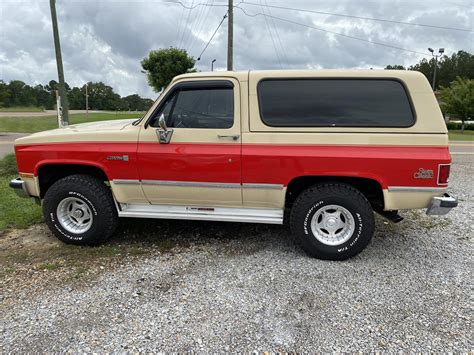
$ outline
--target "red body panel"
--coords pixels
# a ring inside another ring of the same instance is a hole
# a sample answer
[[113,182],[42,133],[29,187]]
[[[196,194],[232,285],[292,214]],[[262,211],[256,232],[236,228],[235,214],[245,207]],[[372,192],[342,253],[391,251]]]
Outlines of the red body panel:
[[[65,143],[35,144],[15,146],[18,168],[20,172],[34,173],[36,176],[40,167],[49,164],[79,164],[96,166],[100,168],[105,172],[109,179],[138,179],[137,160],[137,142],[116,142],[112,143],[108,142],[69,142]],[[107,156],[116,156],[118,155],[128,155],[129,159],[128,162],[117,160],[107,160]]]
[[[451,160],[448,147],[411,146],[289,145],[263,144],[170,144],[122,142],[106,143],[98,142],[38,144],[15,146],[20,172],[37,174],[39,166],[46,164],[83,164],[101,167],[110,179],[131,179],[242,183],[288,184],[293,178],[301,176],[347,176],[371,178],[379,182],[384,189],[390,186],[408,186],[437,187],[438,164],[449,164]],[[434,174],[433,179],[415,179],[414,175],[420,168],[433,170]],[[129,161],[106,160],[108,156],[129,155]]]
[[140,143],[138,148],[139,174],[142,180],[192,181],[197,182],[209,182],[240,183],[241,179],[241,144],[176,144]]

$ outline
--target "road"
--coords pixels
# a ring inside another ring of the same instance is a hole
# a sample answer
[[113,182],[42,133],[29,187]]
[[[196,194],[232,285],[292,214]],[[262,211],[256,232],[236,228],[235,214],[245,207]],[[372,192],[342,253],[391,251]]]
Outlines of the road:
[[[0,133],[0,158],[4,156],[9,153],[13,153],[13,144],[15,139],[21,137],[28,135],[29,134],[15,133]],[[451,141],[450,144],[450,150],[452,155],[474,155],[474,141]]]
[[15,139],[26,136],[29,134],[21,133],[0,133],[0,158],[1,158],[10,153],[14,153],[14,149],[13,147]]
[[[55,110],[43,110],[45,111],[33,112],[0,112],[0,117],[32,117],[30,118],[39,117],[57,115],[57,111]],[[75,114],[86,113],[86,110],[69,110],[70,115],[71,114]],[[109,112],[107,111],[99,111],[89,110],[89,113],[100,113]]]

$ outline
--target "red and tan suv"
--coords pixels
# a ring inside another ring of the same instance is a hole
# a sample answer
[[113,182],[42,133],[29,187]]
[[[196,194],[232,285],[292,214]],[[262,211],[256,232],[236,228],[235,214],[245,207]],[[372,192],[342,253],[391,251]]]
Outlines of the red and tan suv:
[[445,123],[429,84],[421,73],[406,71],[312,71],[262,71],[195,73],[177,76],[142,119],[81,124],[34,134],[16,141],[15,147],[20,177],[10,183],[12,187],[41,201],[48,226],[59,239],[67,243],[94,245],[102,242],[111,236],[120,217],[158,218],[281,224],[287,221],[306,252],[318,258],[340,260],[356,255],[369,243],[374,231],[374,211],[395,222],[401,220],[398,210],[427,208],[427,214],[444,214],[457,205],[457,200],[446,193],[451,160]]

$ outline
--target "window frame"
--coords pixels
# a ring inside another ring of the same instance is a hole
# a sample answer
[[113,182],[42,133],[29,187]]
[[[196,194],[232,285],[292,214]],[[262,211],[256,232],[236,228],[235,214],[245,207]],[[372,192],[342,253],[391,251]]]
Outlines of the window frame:
[[[409,128],[414,126],[417,121],[417,116],[413,101],[407,86],[403,80],[397,78],[387,77],[280,77],[276,78],[262,78],[257,83],[257,97],[259,114],[260,120],[265,126],[273,128],[312,128],[316,127],[323,128]],[[292,125],[280,125],[267,123],[262,114],[261,86],[263,82],[270,81],[292,81],[290,80],[299,81],[303,81],[310,80],[314,81],[321,80],[328,80],[339,81],[343,80],[366,81],[394,81],[400,84],[407,98],[412,116],[412,123],[408,125],[384,125],[362,124],[304,124],[300,125],[296,124]]]
[[[232,126],[228,128],[179,128],[182,129],[221,129],[225,130],[234,127],[236,119],[235,118],[235,107],[234,88],[235,86],[233,82],[229,80],[195,80],[191,81],[185,81],[179,82],[173,85],[168,91],[153,111],[145,124],[145,130],[149,126],[153,128],[159,128],[152,125],[157,122],[159,113],[163,108],[169,98],[176,94],[179,95],[179,91],[183,90],[202,89],[210,88],[213,89],[223,88],[232,89],[234,114]],[[172,110],[174,110],[174,106],[176,103],[177,95],[173,104]],[[174,126],[169,128],[175,128]]]

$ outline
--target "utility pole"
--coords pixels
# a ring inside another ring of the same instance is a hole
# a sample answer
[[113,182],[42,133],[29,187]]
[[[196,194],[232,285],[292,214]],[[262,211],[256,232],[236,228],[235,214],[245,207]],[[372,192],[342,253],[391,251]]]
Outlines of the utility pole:
[[68,102],[66,92],[62,60],[60,44],[59,35],[58,25],[55,6],[55,0],[50,0],[50,5],[52,21],[53,33],[56,58],[58,74],[59,84],[59,92],[62,109],[62,118],[64,125],[69,125]]
[[227,70],[232,72],[233,68],[233,0],[228,0],[228,28],[227,59]]
[[436,76],[437,72],[438,62],[438,58],[442,56],[444,52],[444,48],[440,48],[438,52],[439,53],[438,55],[434,54],[434,50],[432,48],[428,48],[432,55],[435,59],[435,63],[433,75],[432,86],[433,91],[435,91]]
[[211,72],[213,72],[214,63],[216,62],[216,59],[213,59],[211,62]]
[[85,96],[86,112],[86,116],[88,119],[88,106],[89,108],[88,103],[88,85],[86,82],[85,87]]

